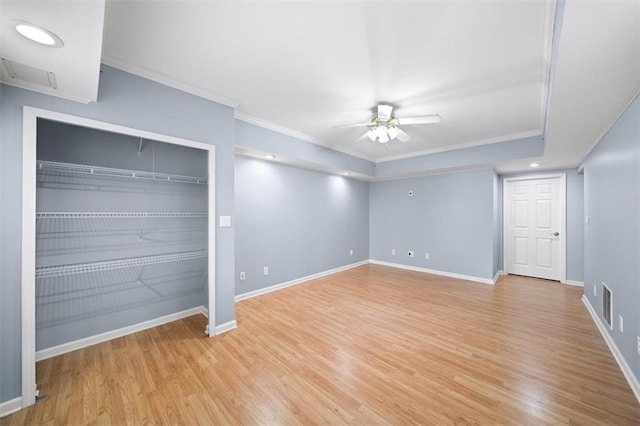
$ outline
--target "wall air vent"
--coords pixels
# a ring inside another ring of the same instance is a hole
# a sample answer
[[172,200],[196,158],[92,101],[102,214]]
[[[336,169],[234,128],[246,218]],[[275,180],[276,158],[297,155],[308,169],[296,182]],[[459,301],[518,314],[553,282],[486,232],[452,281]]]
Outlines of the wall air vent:
[[1,59],[5,73],[3,80],[10,84],[12,80],[17,80],[42,86],[48,87],[53,89],[57,89],[57,85],[55,73],[8,60],[9,59],[3,58]]
[[612,297],[611,290],[607,287],[605,283],[602,283],[602,289],[603,287],[602,296],[602,314],[604,319],[612,330]]

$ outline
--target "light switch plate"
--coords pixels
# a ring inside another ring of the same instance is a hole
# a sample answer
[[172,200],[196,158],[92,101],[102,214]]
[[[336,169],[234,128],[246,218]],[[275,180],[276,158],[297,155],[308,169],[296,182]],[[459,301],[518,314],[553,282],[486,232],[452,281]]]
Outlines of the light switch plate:
[[231,216],[219,216],[219,227],[231,227]]

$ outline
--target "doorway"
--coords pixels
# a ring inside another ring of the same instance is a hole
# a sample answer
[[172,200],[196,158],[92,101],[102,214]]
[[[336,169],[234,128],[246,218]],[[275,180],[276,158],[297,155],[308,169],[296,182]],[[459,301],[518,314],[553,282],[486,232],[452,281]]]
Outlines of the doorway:
[[504,206],[504,269],[506,273],[566,282],[566,174],[553,174],[504,178]]

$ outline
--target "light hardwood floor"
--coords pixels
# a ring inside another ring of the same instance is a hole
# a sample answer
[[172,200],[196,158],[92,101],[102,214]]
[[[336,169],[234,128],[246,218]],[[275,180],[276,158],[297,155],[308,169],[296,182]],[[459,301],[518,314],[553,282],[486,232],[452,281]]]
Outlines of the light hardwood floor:
[[42,393],[48,396],[32,407],[1,420],[3,424],[138,424],[150,422],[172,424],[423,424],[640,424],[640,407],[580,299],[583,290],[541,280],[509,276],[492,286],[372,265],[364,266],[236,304],[238,329],[211,339],[203,338],[205,318],[196,316],[37,363],[37,378]]

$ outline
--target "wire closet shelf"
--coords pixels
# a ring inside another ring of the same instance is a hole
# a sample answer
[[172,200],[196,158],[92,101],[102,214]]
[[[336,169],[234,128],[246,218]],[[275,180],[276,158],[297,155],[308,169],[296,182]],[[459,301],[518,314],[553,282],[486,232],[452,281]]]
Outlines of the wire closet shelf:
[[36,212],[36,219],[81,219],[85,218],[92,219],[115,218],[129,219],[142,218],[204,218],[208,216],[208,213],[176,212]]
[[205,250],[195,251],[161,255],[143,256],[104,261],[86,262],[62,265],[36,267],[36,279],[50,278],[55,277],[111,270],[125,268],[136,267],[189,260],[206,258],[209,253]]
[[129,178],[169,182],[196,184],[206,185],[208,182],[208,178],[202,177],[182,175],[145,171],[121,169],[79,164],[45,161],[37,161],[36,163],[38,172],[46,171],[51,172],[67,173],[81,175],[88,175],[108,177]]

